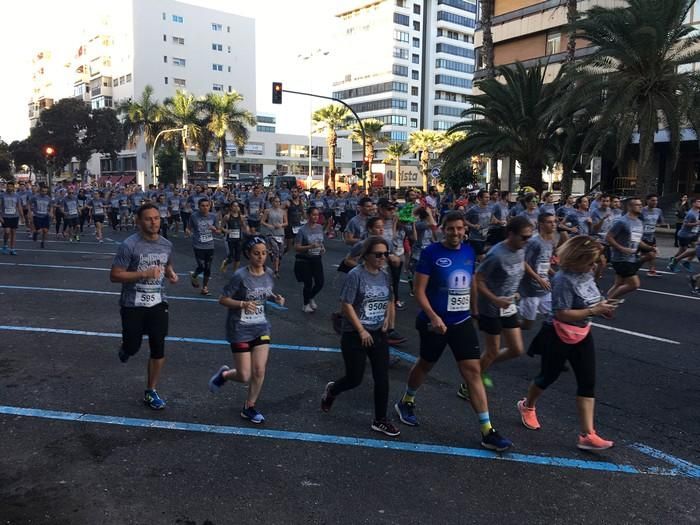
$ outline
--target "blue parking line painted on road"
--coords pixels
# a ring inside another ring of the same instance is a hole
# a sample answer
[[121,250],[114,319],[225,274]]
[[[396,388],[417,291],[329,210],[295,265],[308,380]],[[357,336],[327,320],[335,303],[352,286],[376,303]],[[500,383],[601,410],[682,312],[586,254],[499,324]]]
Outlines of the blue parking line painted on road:
[[689,462],[668,454],[664,452],[640,443],[635,443],[630,446],[640,452],[655,458],[660,459],[674,465],[677,469],[690,477],[696,478],[700,478],[700,466]]
[[0,266],[12,266],[23,267],[36,268],[59,269],[75,269],[95,271],[110,271],[112,268],[86,267],[81,266],[59,265],[43,264],[21,263],[12,263],[0,262]]
[[484,450],[432,444],[383,440],[346,436],[279,430],[202,424],[174,421],[135,418],[7,406],[0,406],[0,414],[15,416],[152,429],[169,430],[293,441],[397,451],[500,461],[585,470],[641,475],[677,476],[694,478],[699,477],[695,472],[676,468],[670,469],[656,467],[639,467],[627,464],[618,464],[607,461],[598,461],[515,453],[500,454]]
[[[99,332],[54,328],[32,327],[5,325],[0,325],[0,330],[24,332],[47,333],[53,333],[65,335],[74,335],[100,337],[115,338],[120,338],[123,336],[119,333]],[[341,353],[339,348],[296,345],[277,344],[273,343],[269,346],[273,349],[297,351],[335,353]],[[215,339],[167,336],[166,341],[173,342],[199,344],[221,346],[229,346],[229,342],[225,340]],[[390,353],[410,363],[415,363],[417,359],[412,355],[390,347]]]
[[17,251],[22,252],[30,252],[53,253],[81,254],[107,255],[116,255],[116,252],[99,252],[89,251],[67,250],[38,249],[22,248],[17,248]]

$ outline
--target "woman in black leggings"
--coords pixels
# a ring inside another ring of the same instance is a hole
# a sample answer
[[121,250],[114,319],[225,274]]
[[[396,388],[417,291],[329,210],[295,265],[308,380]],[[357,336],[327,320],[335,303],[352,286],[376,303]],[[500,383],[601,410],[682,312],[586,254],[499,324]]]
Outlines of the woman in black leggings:
[[235,201],[230,203],[228,208],[222,219],[222,225],[227,244],[228,250],[227,256],[223,261],[220,267],[220,272],[225,273],[227,266],[233,263],[233,272],[237,271],[240,264],[243,239],[248,233],[247,219],[241,212],[241,208],[238,202]]
[[305,225],[293,228],[297,229],[295,242],[296,256],[294,271],[297,281],[303,283],[303,306],[302,310],[306,313],[313,313],[318,307],[314,299],[324,286],[324,271],[322,261],[322,256],[325,251],[323,243],[324,239],[323,227],[319,222],[320,212],[318,208],[312,206],[308,212],[308,221]]
[[570,239],[558,249],[560,269],[552,279],[552,311],[533,342],[529,353],[541,354],[541,371],[531,384],[526,397],[517,403],[523,425],[533,431],[540,428],[535,409],[536,402],[543,393],[559,376],[566,362],[570,363],[577,382],[577,395],[576,400],[581,429],[577,443],[578,449],[591,450],[602,450],[612,447],[614,443],[597,436],[594,426],[595,384],[595,354],[593,337],[590,332],[591,317],[600,315],[609,317],[618,303],[603,301],[594,279],[593,270],[603,249],[592,237],[580,235]]
[[371,429],[389,436],[398,436],[401,432],[387,419],[387,411],[389,384],[388,372],[389,360],[389,353],[386,333],[395,313],[391,281],[386,272],[382,271],[389,254],[388,242],[382,237],[371,236],[365,241],[362,254],[363,262],[350,271],[341,291],[342,325],[341,350],[345,365],[345,376],[327,384],[321,400],[321,409],[325,412],[329,412],[335,399],[341,393],[361,385],[366,361],[369,357],[374,383],[374,392],[375,418],[371,425]]

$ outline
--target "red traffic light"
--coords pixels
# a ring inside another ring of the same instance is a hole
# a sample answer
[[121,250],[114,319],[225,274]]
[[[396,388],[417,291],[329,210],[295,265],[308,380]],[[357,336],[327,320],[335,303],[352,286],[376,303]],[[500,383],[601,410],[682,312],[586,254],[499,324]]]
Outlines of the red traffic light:
[[281,82],[272,82],[272,104],[282,104],[282,94],[283,90]]
[[50,156],[54,155],[56,151],[55,150],[53,147],[49,146],[46,146],[44,150],[45,155]]

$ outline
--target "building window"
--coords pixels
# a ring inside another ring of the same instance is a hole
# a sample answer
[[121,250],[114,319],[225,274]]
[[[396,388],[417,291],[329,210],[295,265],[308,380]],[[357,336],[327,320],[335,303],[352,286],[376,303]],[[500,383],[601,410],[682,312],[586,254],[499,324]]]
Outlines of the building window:
[[223,48],[222,44],[214,43],[212,43],[212,50],[217,51],[222,51],[223,49]]
[[231,46],[229,46],[231,45],[227,46],[228,53],[231,53]]
[[385,109],[401,109],[405,110],[407,107],[407,100],[391,98],[389,99],[385,99],[360,103],[352,105],[353,109],[357,112],[360,113]]
[[257,125],[255,129],[259,132],[274,133],[275,131],[275,127],[273,126]]
[[119,78],[119,85],[123,85],[125,82],[125,78],[126,77],[122,76],[120,77]]
[[443,84],[463,88],[468,89],[472,89],[472,83],[471,79],[466,79],[455,77],[448,75],[441,75],[439,74],[435,76],[435,84]]
[[232,86],[230,85],[228,85],[228,92],[231,93],[232,91]]
[[412,54],[412,63],[417,64],[419,64],[420,60],[419,55],[415,54]]
[[394,81],[392,82],[388,82],[344,90],[344,91],[333,92],[333,98],[346,99],[393,91],[404,93],[408,92],[408,84],[403,82]]
[[394,64],[392,68],[393,75],[394,74],[400,76],[407,77],[408,75],[408,68],[409,67],[396,64]]
[[186,81],[185,79],[177,78],[173,78],[173,84],[178,87],[186,87]]
[[166,13],[164,12],[162,12],[162,19],[165,20],[166,20]]
[[475,20],[471,18],[464,17],[453,13],[442,10],[438,12],[437,21],[444,21],[471,28],[475,28]]
[[224,86],[225,85],[216,83],[212,85],[212,91],[221,92],[223,92],[224,88]]
[[163,41],[166,42],[167,42],[167,35],[165,34],[163,34]]
[[172,57],[172,64],[176,66],[182,66],[182,67],[186,66],[186,59],[182,58],[174,57]]
[[440,120],[436,120],[433,125],[433,129],[437,131],[445,131],[449,129],[449,128],[454,124],[449,122]]
[[406,7],[406,3],[405,0],[396,0],[395,3],[397,7],[401,7],[402,8]]
[[168,82],[168,77],[164,77],[164,84],[166,84],[167,86]]
[[214,23],[212,23],[211,26],[212,30],[215,31],[222,31],[223,27],[222,24]]
[[230,33],[231,31],[231,27],[229,26],[227,26],[227,32]]
[[463,109],[454,107],[436,105],[434,108],[434,115],[444,115],[457,117],[461,116]]
[[132,79],[132,74],[127,74],[126,77],[126,83],[130,83]]
[[472,3],[461,0],[438,0],[438,5],[445,5],[449,6],[469,12],[476,13],[476,3]]
[[212,70],[215,71],[223,72],[223,65],[221,64],[214,64],[216,63],[212,64]]
[[467,34],[441,28],[437,29],[437,36],[441,36],[449,38],[455,40],[462,41],[470,43],[474,43],[473,35],[469,35]]
[[418,120],[415,118],[411,118],[410,121],[410,127],[413,128],[417,128],[418,126]]
[[176,23],[183,23],[184,21],[183,17],[178,15],[172,15],[172,21]]
[[173,36],[172,39],[172,43],[178,45],[183,45],[185,44],[185,40],[183,37],[179,37]]
[[408,49],[403,48],[399,47],[394,47],[393,50],[393,57],[395,58],[404,59],[408,59],[408,55],[409,55]]
[[445,59],[436,59],[436,68],[440,68],[466,73],[474,73],[474,65],[463,62],[459,62]]
[[420,22],[418,21],[413,21],[413,29],[416,31],[420,31]]
[[420,39],[415,37],[412,40],[412,44],[414,48],[420,48]]
[[404,131],[393,131],[389,132],[382,132],[381,135],[394,142],[406,142],[408,139],[408,132]]
[[415,70],[412,70],[411,75],[413,80],[419,80],[419,71]]
[[554,32],[547,35],[546,49],[545,54],[548,55],[552,55],[560,52],[561,32]]
[[417,15],[420,15],[421,13],[421,5],[419,4],[413,4],[413,13]]
[[411,105],[411,111],[414,112],[418,112],[418,103],[414,102],[412,102]]
[[410,20],[409,16],[407,15],[402,14],[398,13],[394,13],[393,19],[394,23],[405,26],[409,26]]
[[112,85],[113,87],[117,87],[118,85],[118,80],[119,79],[115,78],[114,77]]
[[398,30],[394,30],[394,40],[401,42],[405,42],[408,43],[409,41],[409,33],[407,32],[402,31]]
[[227,70],[230,74],[231,70],[231,66],[228,66],[227,69]]
[[165,63],[167,63],[167,56],[163,56],[164,62]]
[[472,49],[464,48],[448,44],[438,43],[436,46],[436,52],[441,52],[467,58],[474,58],[474,50]]
[[411,89],[411,96],[418,96],[418,87],[414,86],[412,86]]

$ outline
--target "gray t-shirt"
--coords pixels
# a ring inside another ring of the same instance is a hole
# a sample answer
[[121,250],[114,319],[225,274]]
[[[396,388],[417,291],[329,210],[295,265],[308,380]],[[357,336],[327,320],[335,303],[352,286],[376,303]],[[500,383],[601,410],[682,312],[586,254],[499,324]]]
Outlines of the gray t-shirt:
[[162,271],[159,279],[143,279],[137,282],[129,283],[122,283],[122,287],[120,299],[120,305],[124,307],[151,307],[166,301],[164,273],[167,265],[172,262],[172,243],[160,236],[154,241],[146,240],[139,232],[130,236],[121,243],[113,260],[112,266],[124,268],[129,272],[144,271],[151,267],[158,265]]
[[356,215],[349,221],[346,227],[345,231],[350,233],[354,238],[359,239],[364,239],[367,234],[367,229],[366,224],[368,219],[362,215]]
[[594,226],[602,221],[601,227],[595,235],[600,242],[607,244],[606,238],[607,234],[611,227],[615,217],[611,208],[605,209],[598,207],[591,212],[592,223]]
[[[554,240],[544,240],[538,235],[534,235],[528,242],[525,247],[525,261],[542,279],[549,280],[549,271],[551,264],[551,259],[554,249]],[[524,297],[542,297],[548,293],[537,281],[525,274],[520,284],[520,294]]]
[[79,214],[79,205],[77,197],[73,196],[74,197],[67,197],[63,200],[62,205],[63,210],[65,214],[68,218],[77,218]]
[[236,271],[224,289],[221,295],[240,301],[252,301],[256,303],[255,313],[247,313],[242,309],[228,309],[226,328],[226,338],[231,343],[249,342],[265,335],[270,335],[271,326],[266,316],[266,301],[272,296],[274,282],[272,269],[266,268],[263,274],[258,276],[251,274],[247,266]]
[[15,193],[2,193],[0,196],[0,212],[4,218],[19,218],[19,211],[20,201],[19,196]]
[[624,247],[633,249],[636,252],[632,254],[622,253],[611,246],[611,261],[616,262],[636,262],[639,258],[637,251],[638,247],[643,235],[643,224],[641,220],[637,218],[632,218],[628,215],[623,215],[614,221],[608,233],[616,240],[616,242]]
[[303,246],[307,246],[316,243],[322,245],[318,248],[312,248],[303,253],[299,253],[295,256],[302,259],[320,258],[322,254],[323,243],[324,239],[323,228],[320,224],[312,224],[307,223],[299,229],[296,235],[295,243]]
[[[349,272],[341,290],[340,297],[341,302],[351,304],[361,323],[366,330],[378,330],[382,327],[390,300],[392,300],[391,281],[387,272],[381,271],[375,274],[368,271],[362,263]],[[355,331],[354,327],[347,319],[343,318],[342,329],[345,333]]]
[[659,208],[654,208],[650,210],[648,207],[643,207],[641,215],[641,219],[643,223],[643,240],[652,242],[655,236],[657,225],[664,223],[663,211]]
[[40,194],[32,197],[30,201],[32,213],[38,217],[45,217],[49,215],[52,203],[52,199],[48,195],[44,196]]
[[[601,301],[601,297],[600,292],[596,284],[593,273],[589,272],[583,273],[575,273],[563,270],[559,270],[552,279],[552,312],[548,316],[546,322],[551,324],[555,314],[558,310],[585,309],[593,306]],[[584,320],[566,323],[577,326],[584,327],[590,322],[590,316]]]
[[469,227],[469,239],[471,240],[482,241],[486,239],[491,221],[492,212],[492,208],[488,206],[482,207],[477,205],[470,208],[465,214],[467,222],[471,224],[477,224],[481,227],[478,229]]
[[197,211],[191,215],[189,228],[192,232],[192,244],[194,249],[214,249],[214,232],[211,231],[211,227],[215,226],[217,219],[216,213],[210,213],[205,216],[200,213],[202,212]]
[[[485,280],[486,285],[492,293],[500,297],[507,297],[512,296],[517,292],[524,273],[524,249],[513,251],[508,248],[505,240],[492,247],[478,268],[476,273]],[[514,304],[510,309],[500,309],[485,298],[483,294],[478,295],[479,314],[488,317],[508,317],[517,313],[517,309]]]

